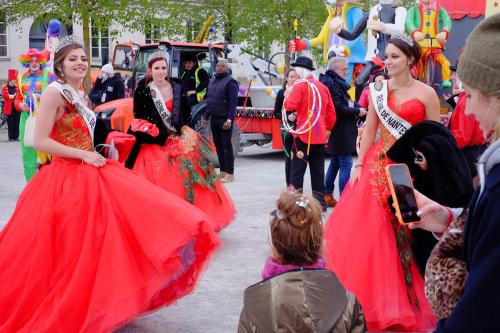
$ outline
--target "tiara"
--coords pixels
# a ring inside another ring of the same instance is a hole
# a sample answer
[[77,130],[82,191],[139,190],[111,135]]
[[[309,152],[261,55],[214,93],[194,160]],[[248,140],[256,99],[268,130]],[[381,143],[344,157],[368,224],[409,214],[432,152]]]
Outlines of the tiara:
[[60,40],[58,45],[56,49],[56,52],[68,45],[76,44],[82,47],[82,49],[84,44],[83,41],[80,36],[74,35],[69,35],[67,36],[66,36]]
[[154,52],[148,57],[148,62],[155,58],[159,58],[162,57],[168,60],[168,53],[162,50],[158,50]]
[[412,47],[414,46],[414,43],[411,37],[409,37],[406,33],[400,32],[399,31],[392,34],[391,35],[391,39],[396,39],[401,40],[407,44]]

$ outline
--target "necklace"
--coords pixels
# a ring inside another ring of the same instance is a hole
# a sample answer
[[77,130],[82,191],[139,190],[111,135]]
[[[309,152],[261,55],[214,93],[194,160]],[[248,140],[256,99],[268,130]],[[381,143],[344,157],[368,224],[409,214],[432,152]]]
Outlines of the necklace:
[[401,87],[392,87],[391,91],[394,92],[400,90],[402,88],[409,88],[413,85],[414,81],[414,79],[415,78],[411,77],[409,83],[403,84],[402,83]]

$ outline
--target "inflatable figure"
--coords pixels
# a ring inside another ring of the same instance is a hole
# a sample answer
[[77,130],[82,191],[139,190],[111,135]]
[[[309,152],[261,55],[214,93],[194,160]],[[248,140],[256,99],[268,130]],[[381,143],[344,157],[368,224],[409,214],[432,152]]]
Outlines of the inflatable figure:
[[356,86],[363,86],[366,82],[372,70],[377,67],[373,60],[374,57],[385,58],[384,52],[388,41],[393,33],[400,32],[404,32],[404,26],[407,12],[405,8],[399,4],[399,1],[391,0],[379,0],[379,3],[371,8],[369,13],[366,13],[352,30],[344,28],[334,21],[330,27],[332,31],[337,33],[339,37],[349,40],[353,40],[359,37],[365,29],[368,29],[367,50],[365,57],[366,64],[364,69],[356,79]]
[[303,38],[297,38],[289,43],[291,52],[296,52],[304,50],[308,50],[312,47],[323,47],[323,56],[325,64],[328,63],[329,54],[333,54],[337,55],[339,49],[343,50],[344,56],[348,57],[349,65],[347,77],[347,82],[351,81],[352,76],[355,71],[355,66],[360,67],[364,64],[364,56],[366,49],[363,37],[356,38],[351,41],[347,41],[341,38],[335,33],[331,31],[330,24],[332,20],[338,21],[341,26],[351,30],[362,19],[363,15],[360,5],[357,4],[357,0],[326,0],[325,4],[328,12],[328,16],[318,36],[310,40]]
[[452,22],[445,8],[436,3],[436,0],[421,0],[419,4],[412,6],[408,11],[405,24],[407,32],[412,36],[414,40],[418,42],[422,49],[422,56],[419,65],[419,77],[422,77],[422,72],[426,70],[426,64],[427,60],[431,55],[434,59],[434,63],[440,63],[442,76],[442,87],[447,88],[451,87],[450,77],[451,77],[450,63],[443,53],[444,45],[447,39],[452,26]]

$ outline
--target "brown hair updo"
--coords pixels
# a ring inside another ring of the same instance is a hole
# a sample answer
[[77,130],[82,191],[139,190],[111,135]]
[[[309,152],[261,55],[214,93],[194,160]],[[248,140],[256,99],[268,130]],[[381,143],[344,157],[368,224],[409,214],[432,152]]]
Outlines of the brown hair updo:
[[296,192],[283,192],[277,201],[277,209],[271,213],[272,220],[270,222],[272,245],[281,257],[281,264],[292,265],[307,265],[314,264],[321,256],[323,233],[321,221],[321,216],[322,212],[320,204],[316,200]]

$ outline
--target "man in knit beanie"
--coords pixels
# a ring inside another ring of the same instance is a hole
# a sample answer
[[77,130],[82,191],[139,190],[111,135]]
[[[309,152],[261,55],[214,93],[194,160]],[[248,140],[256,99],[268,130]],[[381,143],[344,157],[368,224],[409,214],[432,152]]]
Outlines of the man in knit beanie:
[[481,91],[487,95],[496,95],[500,94],[500,13],[490,17],[476,27],[469,37],[464,52],[460,58],[458,70],[458,75],[461,81],[466,84]]

